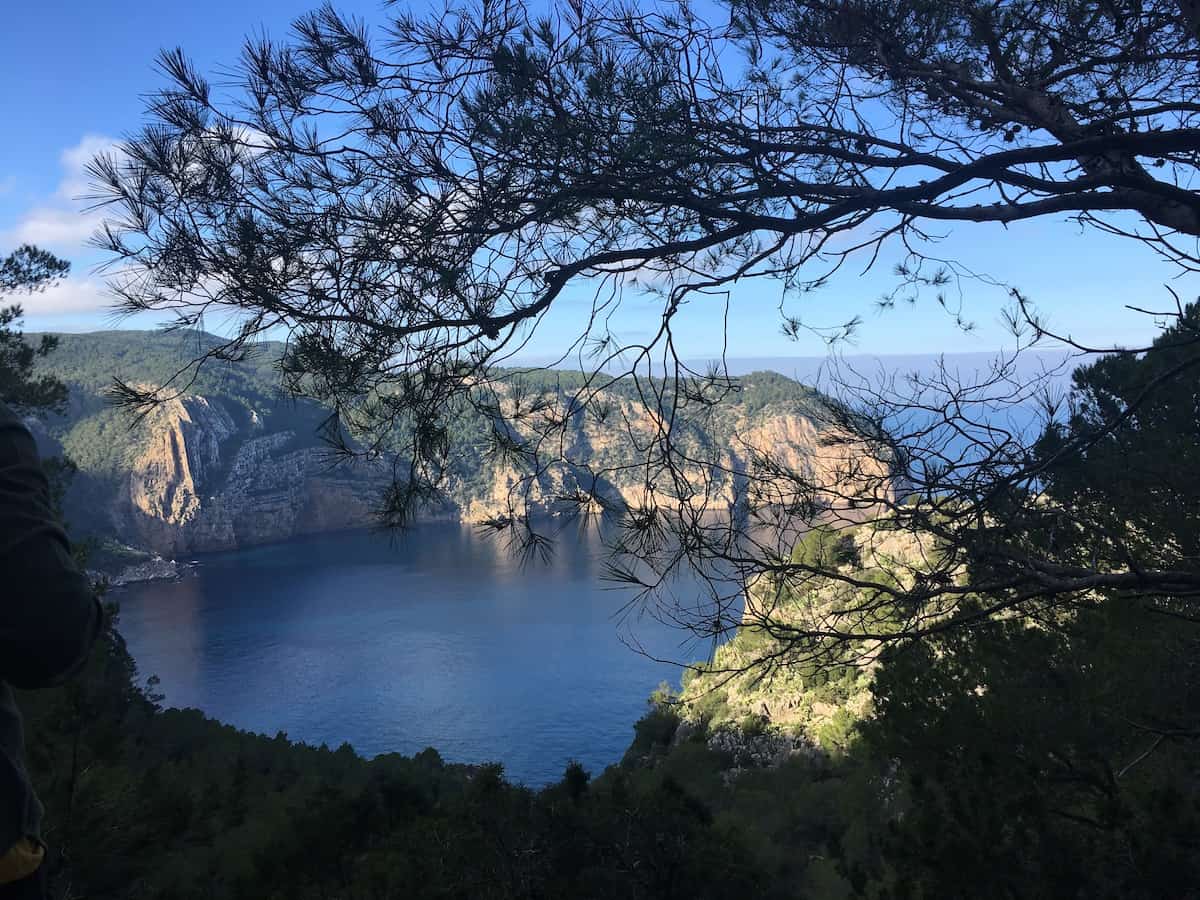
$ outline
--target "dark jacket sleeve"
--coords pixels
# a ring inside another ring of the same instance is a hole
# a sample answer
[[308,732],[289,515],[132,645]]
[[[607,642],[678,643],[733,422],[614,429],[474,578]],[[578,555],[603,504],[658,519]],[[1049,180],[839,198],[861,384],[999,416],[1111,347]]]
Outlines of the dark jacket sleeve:
[[68,540],[52,509],[48,486],[31,433],[9,408],[0,403],[0,678],[22,689],[50,686],[65,679],[82,667],[102,621],[99,605],[86,579],[72,560]]

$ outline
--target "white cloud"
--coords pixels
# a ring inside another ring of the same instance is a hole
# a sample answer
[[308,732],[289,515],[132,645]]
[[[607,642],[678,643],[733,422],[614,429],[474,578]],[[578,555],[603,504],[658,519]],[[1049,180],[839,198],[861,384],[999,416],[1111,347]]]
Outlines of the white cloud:
[[77,198],[90,190],[88,179],[85,172],[86,168],[97,155],[116,149],[117,141],[109,137],[97,135],[85,135],[78,144],[63,151],[59,158],[67,177],[61,183],[57,193],[62,199],[71,200]]
[[43,291],[29,295],[17,295],[4,298],[6,304],[15,302],[21,305],[27,317],[59,316],[84,312],[110,312],[115,301],[103,281],[95,278],[69,278]]
[[99,218],[82,213],[50,207],[36,207],[25,215],[19,224],[7,236],[6,245],[17,245],[29,243],[58,251],[79,248],[94,233],[99,223]]
[[63,177],[52,195],[26,212],[14,227],[0,235],[0,244],[10,246],[26,243],[32,243],[68,256],[80,254],[86,241],[94,234],[103,220],[105,214],[99,210],[88,210],[89,201],[85,199],[90,190],[86,167],[97,154],[115,148],[116,140],[98,135],[85,135],[78,144],[64,150],[60,157]]

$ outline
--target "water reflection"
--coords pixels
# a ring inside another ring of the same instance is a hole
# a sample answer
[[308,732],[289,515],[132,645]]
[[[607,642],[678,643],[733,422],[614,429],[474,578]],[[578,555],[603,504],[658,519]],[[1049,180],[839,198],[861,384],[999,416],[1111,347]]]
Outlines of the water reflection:
[[[708,653],[689,644],[681,633],[645,616],[619,624],[613,617],[631,596],[602,582],[601,544],[594,533],[580,535],[572,528],[559,534],[550,563],[524,565],[498,542],[455,524],[421,527],[395,541],[368,535],[336,535],[204,558],[195,574],[179,582],[134,586],[122,593],[122,628],[143,674],[158,674],[169,705],[196,707],[240,727],[333,746],[347,740],[365,754],[393,751],[411,753],[433,744],[449,759],[466,762],[501,761],[512,776],[536,785],[558,777],[569,759],[578,758],[596,771],[620,758],[649,694],[662,679],[677,680],[679,669],[631,652],[618,631],[627,629],[652,657],[679,659]],[[682,582],[675,591],[700,593]]]

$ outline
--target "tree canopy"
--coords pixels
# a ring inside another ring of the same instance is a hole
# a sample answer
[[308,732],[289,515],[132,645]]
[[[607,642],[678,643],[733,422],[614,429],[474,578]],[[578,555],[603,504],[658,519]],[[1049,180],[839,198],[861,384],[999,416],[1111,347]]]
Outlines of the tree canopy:
[[[57,345],[56,337],[44,335],[36,346],[27,343],[19,329],[24,314],[19,303],[0,308],[0,400],[19,411],[61,410],[67,400],[67,388],[60,380],[45,374],[34,376],[35,361],[52,352]],[[14,294],[25,294],[42,290],[64,277],[69,270],[69,263],[31,245],[23,245],[0,261],[0,298]]]
[[[262,336],[285,336],[284,379],[290,389],[333,406],[327,435],[345,454],[391,459],[395,476],[383,517],[398,524],[435,497],[455,450],[446,422],[466,403],[491,421],[492,448],[520,470],[508,512],[491,523],[528,545],[541,540],[525,502],[529,486],[552,465],[582,470],[584,489],[563,500],[564,509],[604,509],[621,522],[613,574],[654,591],[682,564],[745,583],[765,574],[791,585],[832,577],[873,591],[872,608],[910,611],[900,631],[876,632],[862,616],[798,629],[797,639],[892,639],[944,628],[971,595],[994,597],[975,616],[1026,607],[1109,584],[1139,590],[1194,591],[1197,572],[1116,562],[1064,565],[1049,548],[1010,534],[1043,501],[1045,461],[1033,449],[1039,427],[1000,426],[989,413],[1037,398],[1006,358],[979,381],[964,384],[948,374],[884,388],[853,384],[828,414],[827,444],[850,448],[833,463],[798,472],[762,453],[732,505],[687,471],[721,468],[719,453],[679,440],[679,423],[702,417],[735,385],[721,366],[694,372],[680,359],[671,327],[684,304],[704,303],[723,324],[731,284],[752,277],[774,278],[782,287],[781,327],[796,336],[809,326],[794,304],[854,261],[899,252],[896,292],[882,302],[928,291],[953,310],[945,291],[970,273],[930,254],[931,227],[1061,215],[1151,246],[1182,271],[1195,270],[1200,203],[1192,189],[1200,146],[1196,104],[1200,14],[1190,2],[1014,0],[826,0],[734,2],[707,21],[687,5],[652,11],[582,3],[541,13],[521,2],[487,1],[427,16],[395,13],[377,34],[326,7],[297,20],[288,41],[254,38],[245,45],[232,92],[214,86],[176,49],[159,58],[169,85],[151,98],[146,129],[92,164],[98,200],[114,213],[98,240],[113,258],[115,286],[127,310],[173,311],[181,328],[232,310],[238,331],[197,360],[238,356]],[[603,417],[595,393],[624,377],[656,425],[638,439],[646,502],[615,502],[585,487],[604,474],[578,465],[563,431],[573,416]],[[860,585],[844,570],[791,559],[796,533],[821,518],[856,527],[864,517],[936,539],[938,555],[894,583]],[[512,389],[499,371],[568,291],[586,288],[593,300],[563,354],[588,374],[573,395],[556,403]],[[657,297],[660,321],[649,339],[622,342],[608,327],[614,310],[634,292]],[[1049,336],[1029,301],[1014,291],[1011,323],[1026,341]],[[705,633],[735,627],[721,610],[670,614]],[[122,387],[129,403],[152,403],[187,379],[150,391]],[[860,311],[849,309],[831,338],[850,331]]]

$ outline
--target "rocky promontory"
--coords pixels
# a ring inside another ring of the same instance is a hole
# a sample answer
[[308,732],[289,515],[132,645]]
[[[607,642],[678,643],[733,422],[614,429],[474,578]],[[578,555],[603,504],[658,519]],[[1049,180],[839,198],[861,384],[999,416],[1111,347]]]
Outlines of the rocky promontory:
[[[133,545],[170,559],[285,540],[302,535],[371,526],[392,471],[383,464],[337,462],[319,434],[328,411],[313,403],[280,395],[276,346],[220,370],[201,370],[184,391],[164,390],[164,400],[141,419],[111,405],[104,395],[114,376],[146,388],[193,357],[198,349],[178,336],[132,332],[104,332],[91,335],[64,335],[48,367],[71,386],[72,406],[66,420],[45,423],[50,435],[79,468],[67,498],[68,519],[83,532]],[[825,441],[829,426],[820,421],[824,400],[810,388],[771,372],[747,376],[699,422],[670,425],[685,452],[682,466],[660,475],[631,464],[667,425],[643,400],[617,382],[591,400],[607,410],[605,419],[572,408],[570,384],[579,381],[578,373],[541,372],[526,381],[526,394],[537,394],[543,415],[561,419],[558,458],[530,476],[487,451],[488,426],[470,411],[451,424],[460,453],[447,474],[442,502],[423,511],[429,517],[477,522],[505,513],[518,490],[522,507],[536,514],[553,514],[564,498],[587,492],[638,507],[684,504],[698,496],[713,509],[736,504],[750,472],[764,467],[808,473],[815,481],[836,484],[841,470],[863,467],[862,455],[850,444]]]

